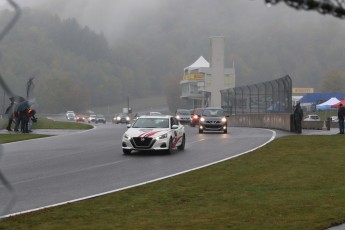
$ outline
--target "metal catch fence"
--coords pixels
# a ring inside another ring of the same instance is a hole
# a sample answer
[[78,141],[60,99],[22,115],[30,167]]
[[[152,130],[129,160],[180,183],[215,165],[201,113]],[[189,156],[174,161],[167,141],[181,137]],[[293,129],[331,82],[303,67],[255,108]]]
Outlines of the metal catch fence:
[[221,91],[221,105],[224,110],[227,114],[248,114],[277,113],[292,113],[292,81],[289,75],[278,79],[261,83],[226,89]]

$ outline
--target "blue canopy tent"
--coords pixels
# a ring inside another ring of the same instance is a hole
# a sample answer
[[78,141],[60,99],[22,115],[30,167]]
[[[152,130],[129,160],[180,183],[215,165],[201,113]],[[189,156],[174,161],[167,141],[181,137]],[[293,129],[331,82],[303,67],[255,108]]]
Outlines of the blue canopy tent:
[[326,101],[333,97],[338,98],[336,99],[343,100],[341,99],[345,98],[345,93],[308,93],[304,95],[299,101],[301,104],[305,103],[309,103],[318,104]]

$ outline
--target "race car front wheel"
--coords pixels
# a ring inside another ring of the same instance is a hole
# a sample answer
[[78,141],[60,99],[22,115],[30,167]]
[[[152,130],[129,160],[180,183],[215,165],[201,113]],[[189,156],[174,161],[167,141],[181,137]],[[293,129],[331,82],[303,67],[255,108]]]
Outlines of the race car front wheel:
[[172,152],[172,138],[170,138],[168,148],[166,151],[167,154],[171,154]]
[[131,152],[131,150],[129,149],[123,149],[123,154],[125,155],[129,155]]
[[185,138],[186,140],[185,135],[183,135],[182,140],[182,141],[181,145],[176,148],[179,150],[184,150],[185,148]]

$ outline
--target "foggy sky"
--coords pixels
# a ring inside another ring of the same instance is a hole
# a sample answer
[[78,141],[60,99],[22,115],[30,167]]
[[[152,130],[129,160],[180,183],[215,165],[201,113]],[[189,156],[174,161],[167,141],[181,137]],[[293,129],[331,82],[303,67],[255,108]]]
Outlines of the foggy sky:
[[[303,64],[292,62],[299,57],[301,51],[312,50],[308,58],[312,59],[315,53],[322,54],[324,50],[333,50],[332,41],[341,39],[341,35],[329,33],[328,28],[332,28],[332,31],[345,31],[345,21],[330,15],[323,15],[314,11],[296,10],[281,3],[275,6],[267,7],[263,0],[15,0],[22,8],[27,6],[47,10],[64,18],[76,18],[80,24],[105,35],[109,42],[110,46],[115,47],[124,42],[131,44],[138,44],[138,41],[130,42],[138,37],[144,38],[147,43],[152,43],[148,50],[153,58],[152,52],[157,49],[152,44],[158,43],[159,39],[164,39],[168,42],[177,42],[176,47],[180,48],[179,55],[188,49],[186,63],[192,63],[201,55],[207,56],[207,48],[210,36],[226,35],[225,48],[227,63],[232,63],[233,59],[231,55],[235,50],[239,57],[245,59],[244,63],[248,63],[248,56],[258,56],[266,54],[268,50],[279,54],[274,57],[279,57],[286,62],[271,72],[264,70],[262,75],[281,77],[287,73],[292,75],[299,76],[297,82],[303,86],[308,86],[312,83],[308,79],[313,76],[313,85],[317,85],[325,73],[320,71],[315,73],[315,66],[308,66],[307,60],[303,60]],[[321,63],[327,63],[322,66],[325,72],[329,69],[344,69],[337,64],[329,63],[325,56]],[[294,54],[289,57],[284,56],[284,53],[279,53],[282,47],[296,48]],[[178,33],[183,33],[181,41],[170,41],[168,36],[172,30],[175,34],[171,37],[177,37]],[[314,47],[306,47],[308,37],[316,40]],[[214,18],[214,14],[209,14],[213,6],[217,6],[217,14],[220,20]],[[186,36],[192,36],[194,40],[187,45]],[[198,12],[192,11],[193,7],[197,8]],[[5,0],[0,0],[0,4],[6,2]],[[149,44],[141,44],[146,48]],[[268,42],[273,40],[273,46]],[[198,28],[193,28],[197,24]]]
[[[22,7],[29,6],[44,9],[57,14],[63,18],[76,18],[81,25],[89,27],[98,33],[103,32],[112,44],[125,38],[128,31],[145,28],[135,28],[135,20],[141,21],[161,10],[170,13],[169,4],[183,4],[185,1],[171,0],[15,0]],[[238,27],[260,27],[265,28],[265,23],[269,24],[273,20],[286,20],[287,25],[292,27],[297,26],[304,21],[313,24],[317,23],[321,20],[335,20],[340,19],[333,19],[332,16],[323,16],[315,12],[298,11],[287,6],[283,3],[267,8],[263,0],[231,0],[233,7],[226,9],[224,13],[229,12],[229,20],[239,22]],[[212,11],[212,4],[222,4],[223,0],[188,0],[189,6],[194,4],[203,5]],[[182,12],[176,12],[176,14],[188,14],[188,7]],[[0,0],[0,4],[6,2],[6,0]],[[251,26],[245,23],[250,20]]]
[[[109,40],[117,40],[122,39],[126,32],[129,23],[136,19],[143,17],[144,15],[153,13],[161,8],[165,4],[166,0],[90,0],[14,0],[22,7],[30,7],[44,9],[57,14],[62,18],[76,18],[81,25],[90,27],[93,30],[99,33],[104,33]],[[0,0],[2,2],[6,2],[6,0]]]

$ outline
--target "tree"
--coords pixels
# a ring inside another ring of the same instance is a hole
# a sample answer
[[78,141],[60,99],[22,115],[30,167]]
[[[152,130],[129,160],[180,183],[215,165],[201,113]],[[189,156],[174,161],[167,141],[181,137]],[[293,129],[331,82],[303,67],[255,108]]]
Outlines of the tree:
[[178,77],[172,77],[167,81],[166,92],[166,98],[168,106],[170,111],[176,111],[176,109],[180,108],[182,103],[181,102],[180,96],[181,94],[181,88],[179,84],[180,80],[180,78]]
[[345,79],[345,74],[343,71],[337,70],[332,70],[328,72],[327,71],[326,75],[323,80],[322,85],[322,92],[345,92],[345,83],[344,85]]
[[47,111],[54,113],[58,113],[62,111],[70,110],[81,111],[89,109],[90,99],[90,95],[87,89],[82,85],[84,84],[76,82],[66,76],[59,78],[44,79],[43,82],[38,82],[37,86],[38,92],[41,96],[38,101],[39,106],[40,110]]

